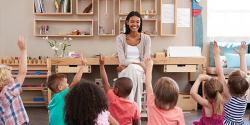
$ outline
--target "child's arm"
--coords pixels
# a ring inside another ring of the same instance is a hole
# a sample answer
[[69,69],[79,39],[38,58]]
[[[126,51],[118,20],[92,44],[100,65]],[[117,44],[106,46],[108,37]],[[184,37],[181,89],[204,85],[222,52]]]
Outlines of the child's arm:
[[19,36],[18,41],[18,46],[21,53],[19,60],[19,72],[16,78],[16,82],[17,82],[22,85],[24,81],[27,71],[27,53],[26,44],[24,39],[23,36]]
[[109,121],[110,125],[119,125],[118,121],[113,117],[110,115],[109,116]]
[[83,72],[84,72],[84,67],[86,66],[87,62],[86,58],[81,57],[81,64],[80,68],[74,77],[72,82],[69,87],[71,88],[81,80]]
[[240,70],[241,70],[246,73],[247,73],[247,68],[246,59],[245,55],[247,46],[245,41],[243,41],[242,43],[241,41],[240,51],[239,49],[240,63]]
[[190,95],[191,95],[193,99],[203,106],[208,106],[209,104],[208,100],[202,97],[198,94],[198,90],[199,86],[202,81],[210,79],[210,77],[208,75],[200,74],[193,85],[190,91]]
[[101,79],[102,79],[105,92],[107,93],[110,88],[110,86],[107,75],[104,65],[105,64],[105,60],[103,56],[101,54],[99,58],[100,67],[100,71]]
[[222,65],[221,66],[220,55],[220,49],[216,41],[214,41],[214,58],[215,62],[216,70],[218,76],[218,80],[223,84],[223,95],[226,100],[230,97],[230,94],[228,88],[226,84],[225,78]]
[[146,76],[145,80],[146,90],[147,93],[153,93],[152,84],[152,74],[153,64],[153,60],[150,58],[145,58],[144,62],[146,67]]

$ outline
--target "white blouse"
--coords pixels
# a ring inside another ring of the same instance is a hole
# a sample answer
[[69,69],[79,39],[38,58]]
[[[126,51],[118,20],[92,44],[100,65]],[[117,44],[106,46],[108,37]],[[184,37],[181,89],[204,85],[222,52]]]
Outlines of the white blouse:
[[136,46],[127,45],[127,56],[126,61],[130,63],[140,63],[140,56],[138,47]]

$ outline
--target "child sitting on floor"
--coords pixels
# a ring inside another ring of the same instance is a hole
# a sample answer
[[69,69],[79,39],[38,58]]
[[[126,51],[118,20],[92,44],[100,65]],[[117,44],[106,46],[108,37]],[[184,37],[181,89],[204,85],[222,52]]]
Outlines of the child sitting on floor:
[[247,105],[246,92],[247,91],[249,87],[249,83],[246,79],[246,74],[247,70],[246,59],[245,55],[247,46],[246,42],[242,42],[238,53],[240,57],[240,70],[233,71],[229,76],[227,85],[225,79],[225,78],[222,66],[220,63],[220,50],[218,46],[216,40],[214,43],[214,51],[216,70],[217,70],[218,78],[223,84],[223,90],[224,88],[223,96],[225,97],[224,114],[224,125],[244,125],[244,116]]
[[18,46],[21,53],[19,60],[19,72],[16,78],[17,79],[14,79],[11,73],[11,68],[5,65],[0,65],[0,125],[28,125],[29,123],[29,119],[25,109],[20,95],[22,90],[22,85],[24,81],[27,71],[27,54],[26,45],[23,37],[20,36],[18,40]]
[[48,106],[49,114],[49,124],[52,125],[66,125],[64,122],[64,102],[65,104],[64,98],[71,88],[80,81],[84,70],[84,66],[86,65],[86,60],[82,58],[81,59],[81,66],[79,70],[75,76],[70,86],[68,85],[66,76],[63,74],[53,74],[48,78],[48,82],[47,84],[49,88],[54,94]]
[[109,110],[111,114],[120,124],[121,125],[138,125],[140,121],[140,114],[137,107],[136,103],[129,100],[127,98],[129,95],[133,87],[131,79],[124,77],[119,78],[115,81],[113,90],[111,89],[105,69],[104,64],[105,64],[104,59],[104,57],[100,56],[100,61],[99,59],[100,65],[100,72],[104,87],[104,89],[107,95],[109,103]]
[[178,98],[178,94],[179,90],[177,83],[172,79],[168,77],[162,77],[155,83],[154,92],[153,94],[152,82],[151,84],[152,78],[152,74],[153,62],[150,58],[146,58],[144,62],[146,67],[146,79],[145,83],[146,85],[147,101],[148,125],[185,125],[184,116],[181,108],[180,108],[176,106]]
[[65,123],[68,125],[119,125],[117,121],[113,118],[107,110],[108,110],[107,98],[105,94],[101,88],[95,84],[87,81],[82,81],[75,86],[74,86],[66,96],[65,99]]
[[[210,76],[202,74],[200,74],[191,89],[190,94],[194,100],[198,102],[203,107],[202,110],[202,116],[199,121],[195,121],[194,124],[195,125],[223,125],[223,121],[224,113],[223,114],[224,98],[222,97],[223,89],[223,84],[216,78],[211,78]],[[206,98],[201,97],[198,93],[198,89],[201,82],[204,82],[202,81],[206,81],[204,87],[204,93],[206,97]]]

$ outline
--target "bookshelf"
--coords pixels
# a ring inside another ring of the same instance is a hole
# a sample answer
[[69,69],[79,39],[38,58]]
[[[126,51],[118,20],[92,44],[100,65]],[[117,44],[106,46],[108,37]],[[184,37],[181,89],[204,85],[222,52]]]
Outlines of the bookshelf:
[[56,0],[33,0],[33,11],[34,15],[41,16],[57,16],[68,15],[72,15],[72,2],[74,1],[70,0],[65,0],[60,2]]
[[[91,19],[35,19],[34,26],[34,36],[39,36],[43,37],[47,36],[52,37],[50,36],[57,37],[88,37],[93,36],[93,20]],[[46,28],[47,27],[49,28]]]
[[[25,78],[25,80],[22,86],[22,90],[23,90],[21,94],[22,99],[25,106],[47,106],[50,100],[51,96],[48,89],[45,84],[47,80],[48,75],[52,74],[51,73],[51,70],[50,59],[44,58],[37,59],[33,58],[35,59],[28,59],[28,63],[27,74]],[[13,77],[16,77],[18,73],[18,68],[19,66],[18,59],[13,57],[10,57],[6,58],[1,58],[0,60],[0,64],[4,64],[12,67],[12,71]]]

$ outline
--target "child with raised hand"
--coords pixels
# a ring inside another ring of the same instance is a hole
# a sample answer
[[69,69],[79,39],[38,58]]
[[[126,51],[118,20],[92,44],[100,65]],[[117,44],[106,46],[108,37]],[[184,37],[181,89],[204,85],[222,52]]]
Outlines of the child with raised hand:
[[49,76],[47,85],[48,85],[49,88],[54,94],[48,106],[49,114],[49,124],[52,125],[65,125],[64,118],[64,104],[65,102],[64,97],[69,93],[70,89],[80,81],[84,70],[84,66],[85,66],[87,62],[85,58],[81,58],[81,66],[79,70],[74,77],[72,82],[69,86],[68,84],[66,75],[62,74],[53,74]]
[[[199,121],[195,121],[194,124],[195,125],[223,125],[223,121],[224,113],[223,114],[224,99],[222,95],[223,91],[223,84],[216,78],[211,78],[210,76],[202,74],[199,75],[199,76],[192,87],[190,93],[193,99],[199,103],[203,107],[202,110],[202,116]],[[198,89],[201,82],[204,82],[202,81],[206,81],[204,86],[204,90],[205,98],[201,97],[198,93]]]
[[146,58],[144,62],[146,67],[146,79],[145,83],[146,85],[147,101],[148,121],[148,125],[185,125],[184,117],[183,114],[182,109],[176,106],[178,98],[178,94],[179,90],[177,83],[172,79],[168,77],[160,77],[154,87],[154,91],[153,93],[152,82],[152,74],[153,62],[150,58]]
[[224,90],[223,94],[225,98],[224,113],[225,111],[224,118],[224,125],[243,125],[244,123],[244,116],[247,104],[246,95],[246,91],[247,91],[249,87],[249,83],[246,79],[246,74],[247,70],[246,59],[245,55],[247,46],[246,42],[242,42],[238,53],[240,57],[240,70],[233,71],[229,76],[228,81],[226,85],[224,73],[220,62],[220,50],[218,46],[216,40],[214,43],[214,49],[215,63],[218,76],[218,79],[222,81]]
[[108,110],[107,98],[105,94],[101,88],[95,84],[87,81],[81,81],[81,82],[74,86],[66,96],[65,99],[65,108],[64,106],[65,114],[65,123],[68,125],[119,125],[117,121],[113,118],[107,110]]
[[5,65],[0,65],[0,116],[0,124],[3,125],[28,125],[29,123],[29,119],[25,109],[20,95],[22,90],[22,85],[24,81],[27,71],[27,53],[26,44],[24,38],[21,36],[19,36],[17,44],[21,53],[19,60],[19,72],[16,78],[17,79],[14,79],[11,73],[11,68]]
[[104,57],[101,55],[99,59],[100,65],[100,73],[103,83],[104,89],[107,95],[109,104],[108,103],[109,110],[111,114],[120,124],[121,125],[138,125],[140,121],[140,113],[138,110],[137,104],[127,99],[133,87],[133,86],[132,82],[130,78],[123,77],[119,78],[115,81],[113,89],[111,88],[110,87],[110,86],[107,75],[105,70],[104,63],[105,65]]

